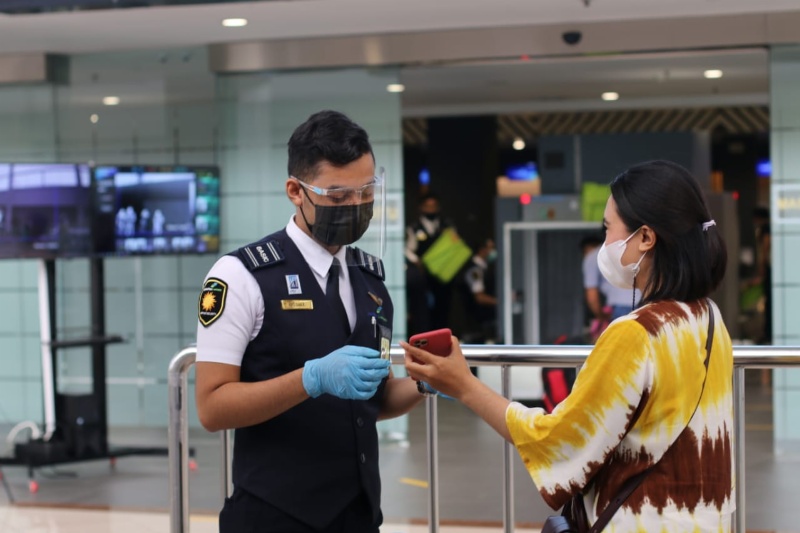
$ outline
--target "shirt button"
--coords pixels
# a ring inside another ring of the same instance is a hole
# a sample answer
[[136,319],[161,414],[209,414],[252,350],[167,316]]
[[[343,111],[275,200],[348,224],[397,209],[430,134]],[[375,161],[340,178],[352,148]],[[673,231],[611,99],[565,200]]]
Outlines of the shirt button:
[[360,456],[360,460],[362,464],[366,462],[366,457],[364,453],[361,453]]
[[356,420],[357,426],[359,427],[363,427],[364,425],[364,421],[362,417],[358,417]]

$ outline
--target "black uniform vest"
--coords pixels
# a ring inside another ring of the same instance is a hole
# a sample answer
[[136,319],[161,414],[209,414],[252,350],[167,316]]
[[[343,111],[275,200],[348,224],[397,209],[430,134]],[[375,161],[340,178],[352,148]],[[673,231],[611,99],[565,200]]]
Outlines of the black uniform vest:
[[[233,473],[234,484],[298,519],[318,529],[324,528],[363,490],[371,505],[376,521],[380,515],[380,486],[376,422],[385,387],[385,379],[372,399],[365,401],[344,400],[325,394],[315,399],[309,399],[265,423],[235,430]],[[391,331],[393,307],[384,282],[382,262],[353,248],[348,249],[349,265],[354,265],[353,256],[360,259],[360,266],[349,266],[349,272],[357,313],[355,328],[349,336],[333,313],[312,271],[291,239],[283,230],[230,254],[240,258],[259,284],[265,306],[263,326],[244,352],[241,368],[241,382],[254,382],[274,378],[302,367],[306,361],[321,357],[347,344],[380,349],[380,324]]]

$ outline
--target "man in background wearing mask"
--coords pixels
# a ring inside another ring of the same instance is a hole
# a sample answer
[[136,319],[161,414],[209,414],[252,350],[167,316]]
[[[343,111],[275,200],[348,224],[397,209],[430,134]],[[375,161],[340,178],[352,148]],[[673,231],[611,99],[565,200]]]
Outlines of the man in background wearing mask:
[[463,342],[478,344],[496,341],[497,336],[496,327],[496,315],[498,301],[495,295],[495,284],[493,264],[498,254],[493,239],[484,239],[475,247],[476,251],[465,269],[461,284],[465,289],[466,331],[463,337]]
[[286,193],[296,210],[285,228],[219,259],[206,277],[198,304],[196,399],[200,421],[208,431],[236,428],[233,468],[234,491],[220,513],[220,532],[340,533],[361,532],[377,533],[381,523],[377,420],[405,414],[422,399],[413,380],[394,378],[381,350],[389,351],[394,307],[385,286],[382,261],[350,245],[367,231],[381,179],[376,177],[374,157],[366,131],[339,112],[325,111],[313,115],[295,130],[289,141]]
[[441,216],[441,208],[438,196],[431,192],[421,197],[419,203],[419,218],[415,223],[407,227],[405,248],[406,268],[408,324],[407,330],[410,334],[448,327],[450,323],[450,308],[452,297],[452,283],[444,283],[428,272],[421,259],[446,228],[453,228],[452,224]]

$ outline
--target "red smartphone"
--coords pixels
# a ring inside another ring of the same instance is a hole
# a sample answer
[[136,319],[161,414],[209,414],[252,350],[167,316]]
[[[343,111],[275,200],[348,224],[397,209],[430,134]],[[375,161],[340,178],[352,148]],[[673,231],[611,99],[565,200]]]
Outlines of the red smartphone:
[[410,337],[409,342],[410,345],[423,349],[435,355],[442,356],[448,356],[451,351],[451,340],[452,334],[451,330],[447,328],[440,329],[416,334]]

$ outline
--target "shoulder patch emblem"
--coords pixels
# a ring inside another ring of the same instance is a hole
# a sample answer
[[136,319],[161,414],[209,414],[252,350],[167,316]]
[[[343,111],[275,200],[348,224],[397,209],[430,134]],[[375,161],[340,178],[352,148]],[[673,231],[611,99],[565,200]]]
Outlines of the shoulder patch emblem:
[[208,278],[204,284],[198,302],[198,319],[203,326],[207,327],[217,320],[222,314],[224,310],[228,287],[227,283],[218,278]]

